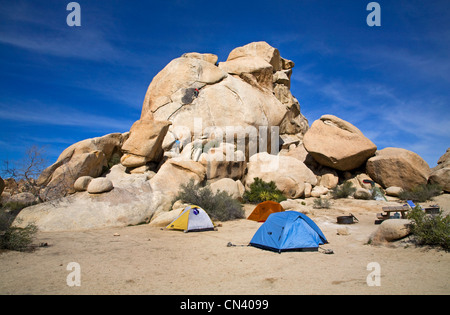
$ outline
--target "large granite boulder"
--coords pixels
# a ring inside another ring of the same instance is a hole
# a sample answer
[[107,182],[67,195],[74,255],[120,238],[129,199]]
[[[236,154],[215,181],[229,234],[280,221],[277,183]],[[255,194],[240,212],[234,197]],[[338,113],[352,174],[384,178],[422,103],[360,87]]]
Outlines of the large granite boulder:
[[368,160],[366,166],[366,173],[376,182],[384,188],[392,186],[400,187],[405,190],[410,189],[422,184],[426,184],[430,173],[430,169],[427,163],[417,154],[408,150],[400,148],[386,148],[376,152],[376,155]]
[[333,115],[325,115],[313,123],[311,127],[306,133],[303,140],[304,147],[319,164],[333,168],[342,171],[346,171],[356,169],[365,163],[369,157],[373,155],[378,148],[367,138],[363,134],[360,130],[351,124]]
[[372,234],[370,238],[373,244],[377,245],[398,240],[404,238],[410,234],[410,227],[411,221],[407,219],[390,219],[382,222],[379,226],[377,230]]
[[161,158],[163,153],[162,146],[163,141],[169,129],[171,122],[167,121],[143,120],[137,120],[131,128],[129,136],[122,146],[122,151],[124,154],[121,159],[121,164],[127,167],[140,167],[151,161],[159,161]]

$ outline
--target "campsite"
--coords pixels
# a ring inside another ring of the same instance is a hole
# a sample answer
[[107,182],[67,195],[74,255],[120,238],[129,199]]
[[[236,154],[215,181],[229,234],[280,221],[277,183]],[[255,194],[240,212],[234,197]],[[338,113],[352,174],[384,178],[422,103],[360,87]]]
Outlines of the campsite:
[[[331,209],[313,209],[313,198],[307,198],[301,208],[321,228],[329,243],[320,246],[325,249],[332,249],[335,254],[327,255],[319,251],[309,252],[296,251],[279,253],[246,246],[262,223],[244,219],[223,222],[215,231],[185,233],[146,225],[112,228],[75,232],[38,232],[36,243],[48,243],[47,247],[38,248],[34,253],[6,252],[1,254],[0,277],[0,293],[5,294],[190,294],[208,295],[261,294],[274,295],[321,294],[449,294],[450,255],[442,250],[411,245],[406,239],[380,246],[367,244],[367,238],[377,228],[374,221],[384,202],[372,200],[337,199]],[[81,268],[81,286],[69,287],[65,280],[71,272],[66,269],[69,262],[78,262]],[[348,230],[348,235],[338,235],[337,230],[343,227],[336,223],[336,216],[352,213],[359,219],[359,223],[345,226]],[[372,270],[367,270],[368,263],[377,262],[381,268],[381,286],[368,286],[367,279]],[[436,197],[435,202],[449,210],[450,200],[447,194]],[[248,217],[254,209],[255,205],[245,204],[245,212]],[[226,247],[229,242],[241,246]]]

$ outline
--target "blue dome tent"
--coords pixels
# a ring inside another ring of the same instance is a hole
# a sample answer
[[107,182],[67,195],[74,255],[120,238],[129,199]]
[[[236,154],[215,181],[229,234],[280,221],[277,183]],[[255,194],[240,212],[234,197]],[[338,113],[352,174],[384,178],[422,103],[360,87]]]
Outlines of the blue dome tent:
[[298,250],[313,251],[318,250],[319,246],[328,243],[323,233],[317,225],[312,220],[302,213],[294,211],[286,211],[284,212],[274,213],[269,216],[267,220],[257,231],[251,240],[250,245],[259,248],[278,252]]

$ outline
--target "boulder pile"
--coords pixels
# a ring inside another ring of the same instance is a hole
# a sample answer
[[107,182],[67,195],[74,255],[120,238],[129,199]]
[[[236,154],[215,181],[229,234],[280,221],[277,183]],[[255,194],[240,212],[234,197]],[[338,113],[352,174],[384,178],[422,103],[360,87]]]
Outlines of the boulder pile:
[[380,150],[356,127],[344,120],[332,115],[324,115],[310,126],[301,112],[300,103],[290,92],[291,78],[295,63],[282,57],[279,51],[265,42],[255,42],[232,50],[225,62],[218,62],[218,57],[212,54],[188,53],[173,60],[152,79],[144,99],[141,116],[125,134],[116,133],[79,142],[64,150],[56,162],[41,173],[36,183],[41,187],[40,199],[46,202],[24,209],[18,216],[16,225],[25,225],[33,221],[42,231],[79,230],[112,226],[122,226],[147,222],[166,216],[181,186],[192,180],[197,183],[207,183],[214,191],[226,190],[238,200],[256,177],[276,183],[278,188],[290,199],[323,195],[344,181],[351,181],[357,189],[357,195],[365,199],[369,186],[364,180],[374,180],[380,187],[396,191],[429,181],[443,184],[449,190],[449,159],[444,157],[437,168],[432,170],[417,154],[403,149],[391,148]]

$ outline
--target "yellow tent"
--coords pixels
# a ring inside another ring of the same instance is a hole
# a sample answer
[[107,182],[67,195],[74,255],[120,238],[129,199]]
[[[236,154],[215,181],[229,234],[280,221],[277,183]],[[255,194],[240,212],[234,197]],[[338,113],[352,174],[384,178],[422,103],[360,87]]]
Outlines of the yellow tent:
[[199,231],[214,230],[214,225],[207,213],[201,208],[194,205],[192,205],[185,208],[179,216],[166,227],[167,229],[178,230],[183,230],[184,232]]

